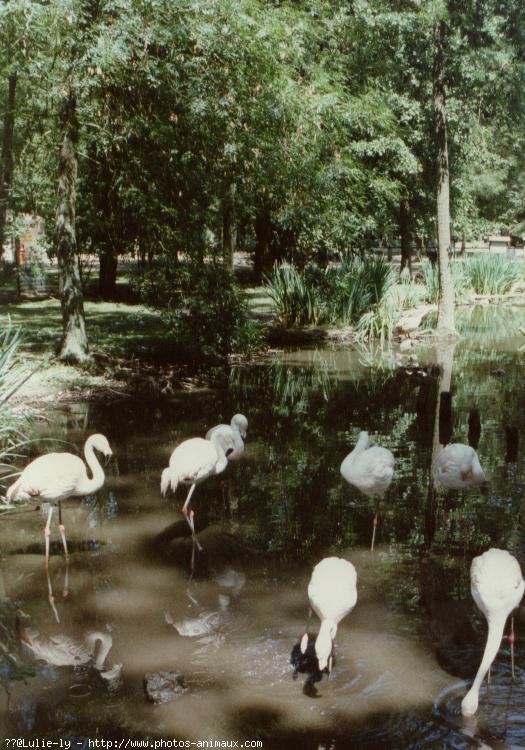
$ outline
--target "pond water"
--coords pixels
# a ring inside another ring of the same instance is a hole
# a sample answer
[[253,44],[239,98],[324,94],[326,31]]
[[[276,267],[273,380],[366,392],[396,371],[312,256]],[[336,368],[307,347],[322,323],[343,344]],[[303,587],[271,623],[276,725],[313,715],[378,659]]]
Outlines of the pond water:
[[[80,642],[90,630],[112,636],[107,665],[122,664],[121,680],[103,680],[92,668],[33,663],[27,680],[13,682],[0,708],[4,737],[70,739],[79,747],[88,747],[87,739],[238,740],[260,740],[263,748],[412,748],[525,747],[525,616],[516,613],[516,680],[511,681],[509,648],[504,641],[492,670],[492,685],[482,687],[479,714],[467,723],[460,716],[460,702],[479,665],[487,628],[469,593],[469,568],[472,557],[493,545],[508,549],[525,565],[524,502],[524,461],[515,436],[525,434],[525,383],[523,375],[525,311],[483,307],[461,313],[462,339],[444,353],[425,346],[415,350],[420,367],[398,358],[345,348],[282,351],[269,363],[237,367],[213,389],[182,393],[146,404],[122,397],[102,406],[77,404],[51,413],[41,435],[79,445],[94,430],[105,433],[115,451],[104,488],[94,497],[64,503],[64,519],[72,555],[67,568],[56,526],[53,531],[49,582],[43,566],[43,514],[33,504],[2,518],[0,528],[0,586],[3,633],[11,633],[15,610],[21,610],[32,628],[59,641],[64,634]],[[340,625],[336,641],[336,662],[331,678],[318,682],[316,696],[303,693],[306,674],[293,681],[290,653],[304,631],[308,607],[306,588],[314,563],[333,554],[352,560],[358,575],[358,600],[355,609]],[[201,552],[191,577],[192,539],[179,511],[186,491],[162,500],[159,490],[160,475],[175,445],[240,411],[249,417],[246,455],[219,477],[199,486],[193,498]],[[469,413],[477,408],[481,423],[478,453],[489,482],[464,494],[431,490],[430,472],[437,427],[437,393],[444,387],[437,361],[452,367],[452,440],[467,443]],[[374,506],[341,478],[338,467],[365,428],[375,442],[391,449],[396,459],[395,480],[380,506],[375,552],[369,550]],[[188,690],[168,704],[155,706],[145,700],[143,675],[162,670],[179,670]],[[48,599],[49,584],[53,589],[55,613]],[[41,452],[50,451],[52,443],[41,442]]]

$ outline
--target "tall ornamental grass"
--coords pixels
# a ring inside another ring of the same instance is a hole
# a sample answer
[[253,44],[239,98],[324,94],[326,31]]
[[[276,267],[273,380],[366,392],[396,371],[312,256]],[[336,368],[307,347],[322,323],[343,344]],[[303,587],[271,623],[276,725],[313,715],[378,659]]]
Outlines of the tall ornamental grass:
[[286,326],[316,325],[321,323],[350,324],[357,322],[363,314],[378,304],[384,297],[395,282],[393,271],[382,258],[359,259],[344,255],[339,264],[323,269],[316,266],[310,266],[302,271],[291,265],[276,265],[271,273],[265,280],[267,292],[274,302],[279,321]]
[[489,295],[503,294],[509,291],[523,276],[523,270],[521,264],[512,259],[500,255],[490,254],[480,254],[463,261],[462,265],[469,285],[476,294]]

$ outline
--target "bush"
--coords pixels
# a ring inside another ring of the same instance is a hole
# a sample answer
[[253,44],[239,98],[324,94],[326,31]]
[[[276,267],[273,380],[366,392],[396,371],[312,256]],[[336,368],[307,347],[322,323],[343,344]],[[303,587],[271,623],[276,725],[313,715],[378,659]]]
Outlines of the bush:
[[466,260],[462,264],[464,272],[469,284],[476,293],[486,295],[503,294],[509,291],[516,282],[522,277],[523,273],[521,266],[514,260],[499,255],[487,254],[480,254]]
[[237,283],[232,272],[221,263],[215,261],[199,264],[194,262],[174,263],[167,257],[158,260],[154,267],[135,278],[134,285],[145,304],[165,311],[165,319],[173,334],[178,357],[185,360],[223,361],[233,352],[245,352],[257,345],[259,339],[258,328],[248,321],[248,308],[244,293]]

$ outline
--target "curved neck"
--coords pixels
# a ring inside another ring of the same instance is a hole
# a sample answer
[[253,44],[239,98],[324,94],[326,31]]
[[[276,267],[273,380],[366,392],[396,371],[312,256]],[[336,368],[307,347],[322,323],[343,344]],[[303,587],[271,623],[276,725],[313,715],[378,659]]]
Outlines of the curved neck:
[[347,458],[350,461],[354,460],[358,455],[362,453],[368,448],[369,444],[369,438],[368,433],[364,432],[359,435],[358,441],[353,450]]
[[488,629],[487,640],[481,663],[470,690],[469,695],[474,693],[477,698],[482,683],[486,675],[500,648],[508,613],[498,614],[487,617],[488,625]]
[[89,479],[86,474],[86,479],[83,481],[81,486],[82,494],[90,494],[96,492],[104,483],[105,475],[102,467],[95,454],[92,442],[90,438],[87,439],[84,449],[85,459],[93,477]]
[[93,656],[95,656],[95,650],[97,641],[100,641],[100,646],[95,661],[95,665],[97,669],[101,669],[112,646],[112,638],[108,633],[96,632],[94,633],[89,633],[85,639]]
[[211,438],[212,443],[217,450],[218,458],[217,462],[215,466],[215,473],[221,473],[226,467],[228,463],[227,457],[222,444],[222,436],[218,433],[214,433]]

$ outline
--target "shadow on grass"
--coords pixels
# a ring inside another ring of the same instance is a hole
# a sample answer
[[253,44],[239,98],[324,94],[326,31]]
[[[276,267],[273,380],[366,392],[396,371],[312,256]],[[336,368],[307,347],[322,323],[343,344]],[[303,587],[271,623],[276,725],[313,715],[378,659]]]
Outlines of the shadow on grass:
[[[130,306],[116,303],[100,302],[87,302],[85,306],[88,336],[92,352],[128,358],[133,357],[156,357],[167,358],[176,356],[176,345],[169,329],[159,315],[141,306]],[[10,317],[13,324],[21,326],[23,335],[23,348],[35,354],[47,353],[56,350],[60,341],[62,329],[62,321],[59,301],[55,299],[41,301],[24,301],[14,304],[0,304],[0,319]]]

